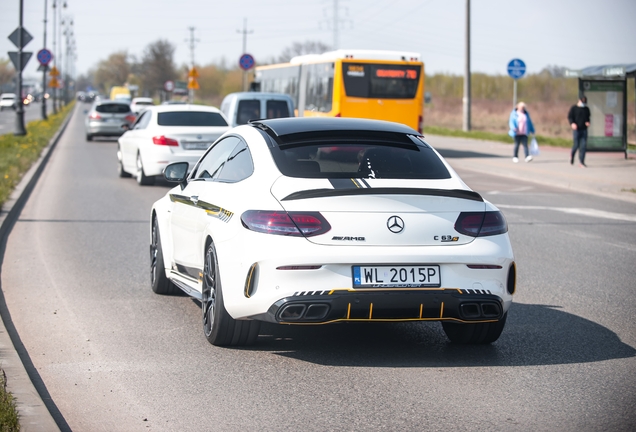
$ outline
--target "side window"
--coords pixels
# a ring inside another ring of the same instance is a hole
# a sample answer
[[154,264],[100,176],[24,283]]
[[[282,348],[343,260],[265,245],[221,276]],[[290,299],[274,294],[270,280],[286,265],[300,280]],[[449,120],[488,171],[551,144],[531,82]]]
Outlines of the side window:
[[236,137],[228,137],[216,143],[213,148],[209,151],[199,163],[194,176],[194,179],[216,179],[219,175],[229,157],[234,149],[241,141]]
[[147,111],[144,111],[139,118],[135,123],[132,128],[134,130],[138,130],[145,129],[148,125],[150,121],[151,116],[151,112]]
[[231,183],[243,180],[250,176],[253,172],[253,165],[252,158],[246,143],[241,140],[240,139],[238,144],[231,152],[217,180],[221,182],[227,182]]
[[260,111],[260,100],[243,100],[239,101],[237,111],[237,125],[247,124],[249,120],[255,120],[261,118]]

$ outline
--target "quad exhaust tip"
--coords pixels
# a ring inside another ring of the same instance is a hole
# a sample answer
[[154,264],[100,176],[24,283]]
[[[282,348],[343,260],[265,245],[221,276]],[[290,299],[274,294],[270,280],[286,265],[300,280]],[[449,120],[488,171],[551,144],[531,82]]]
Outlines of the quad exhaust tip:
[[279,319],[282,321],[293,321],[304,320],[313,321],[325,319],[329,311],[329,305],[321,303],[307,305],[303,304],[290,304],[283,307],[279,314]]
[[475,302],[469,303],[462,303],[460,306],[460,313],[462,318],[469,319],[494,318],[499,318],[501,315],[501,309],[499,304],[492,302],[483,302],[479,303]]

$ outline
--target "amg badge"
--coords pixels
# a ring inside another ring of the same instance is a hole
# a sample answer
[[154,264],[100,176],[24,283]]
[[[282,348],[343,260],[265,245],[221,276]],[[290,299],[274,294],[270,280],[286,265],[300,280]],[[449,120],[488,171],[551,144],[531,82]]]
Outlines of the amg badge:
[[353,236],[335,236],[331,238],[334,241],[365,241],[365,237]]

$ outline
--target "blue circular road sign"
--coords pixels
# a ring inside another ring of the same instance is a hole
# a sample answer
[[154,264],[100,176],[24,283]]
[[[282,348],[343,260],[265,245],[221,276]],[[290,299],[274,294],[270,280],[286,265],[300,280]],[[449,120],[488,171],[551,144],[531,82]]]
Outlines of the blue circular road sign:
[[244,54],[240,57],[239,61],[239,65],[242,70],[248,70],[254,67],[255,63],[255,61],[252,55],[248,54]]
[[507,71],[510,77],[516,80],[520,78],[525,74],[526,70],[526,66],[524,62],[520,59],[512,59],[507,66]]
[[40,64],[45,66],[49,64],[52,59],[52,52],[47,49],[42,49],[37,53],[36,57]]

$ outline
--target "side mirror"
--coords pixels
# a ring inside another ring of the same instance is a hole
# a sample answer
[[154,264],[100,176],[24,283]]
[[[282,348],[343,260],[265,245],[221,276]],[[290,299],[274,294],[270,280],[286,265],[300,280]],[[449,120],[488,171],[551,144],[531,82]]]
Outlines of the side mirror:
[[163,174],[165,179],[169,182],[180,183],[184,183],[188,173],[189,164],[186,162],[177,162],[167,165]]

